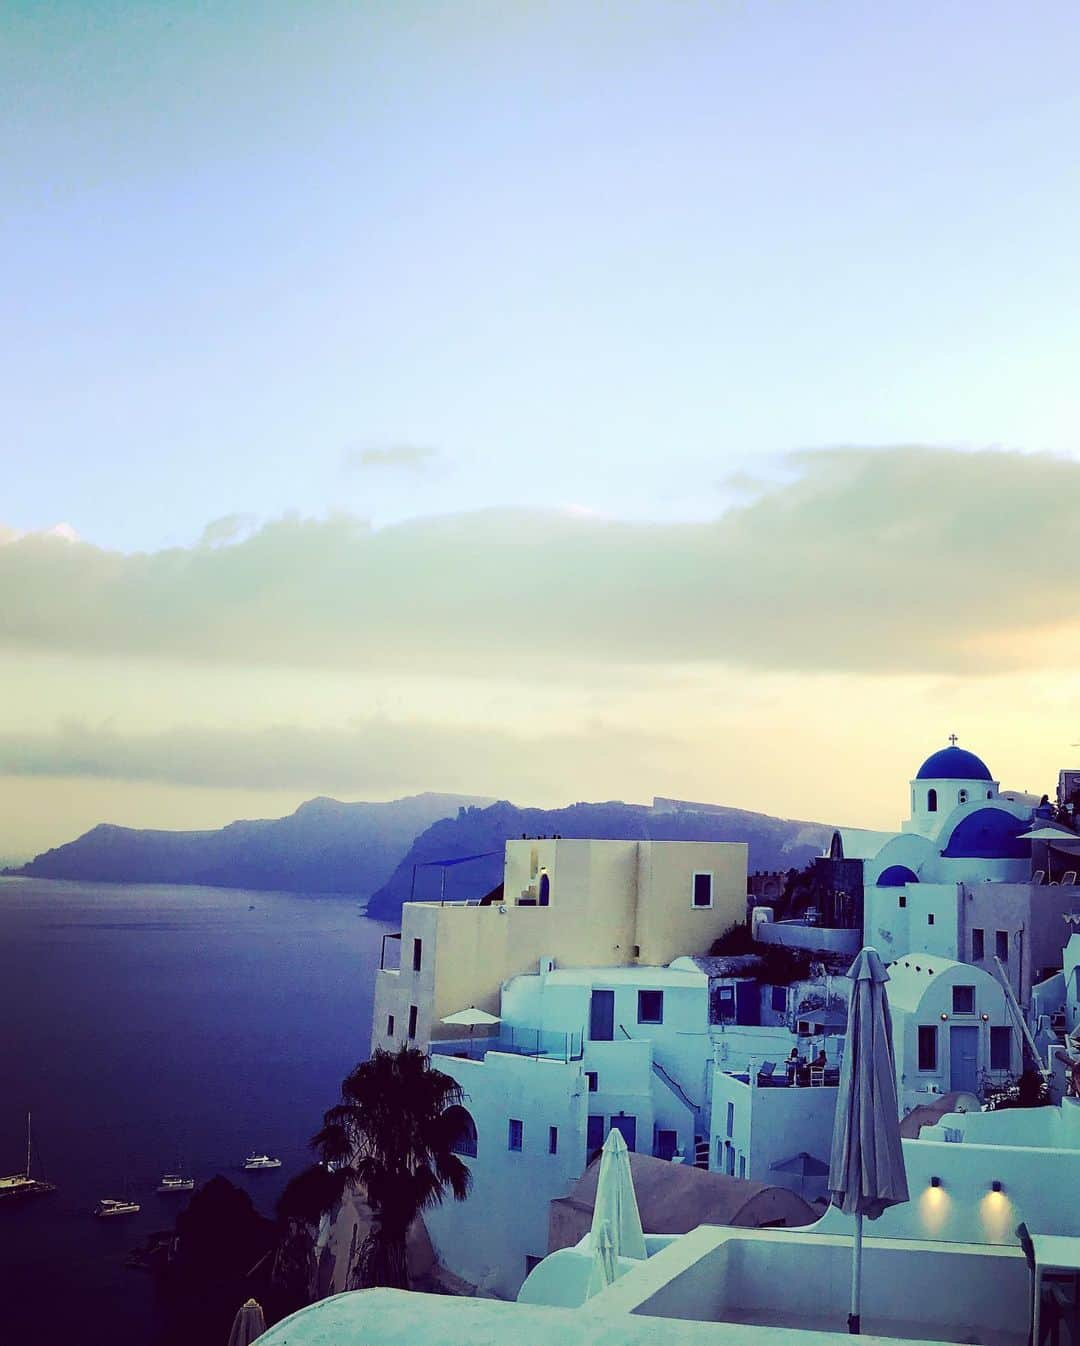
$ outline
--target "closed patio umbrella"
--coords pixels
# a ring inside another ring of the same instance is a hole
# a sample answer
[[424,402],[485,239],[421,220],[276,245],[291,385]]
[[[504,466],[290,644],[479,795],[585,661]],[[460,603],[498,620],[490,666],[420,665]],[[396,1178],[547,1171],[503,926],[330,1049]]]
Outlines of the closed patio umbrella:
[[828,1185],[833,1204],[856,1219],[853,1246],[851,1304],[848,1325],[852,1334],[860,1331],[863,1216],[875,1219],[890,1206],[908,1201],[909,1196],[900,1134],[891,1018],[885,986],[889,976],[875,948],[865,946],[846,975],[854,982],[850,1005],[847,1044],[838,1091]]
[[227,1346],[250,1346],[267,1329],[262,1308],[255,1299],[251,1298],[239,1309],[233,1322]]
[[802,1193],[807,1177],[822,1177],[829,1173],[829,1164],[804,1151],[784,1160],[775,1162],[770,1165],[770,1171],[795,1174],[800,1178],[800,1193]]
[[644,1237],[633,1184],[628,1148],[620,1131],[614,1125],[609,1132],[602,1149],[591,1230],[594,1250],[598,1247],[601,1231],[605,1221],[609,1226],[614,1258],[626,1257],[644,1260],[646,1256]]

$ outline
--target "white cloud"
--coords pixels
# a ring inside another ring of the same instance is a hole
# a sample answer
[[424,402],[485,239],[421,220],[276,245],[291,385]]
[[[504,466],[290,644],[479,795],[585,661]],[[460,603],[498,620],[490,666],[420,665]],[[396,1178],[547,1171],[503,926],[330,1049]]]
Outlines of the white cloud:
[[1071,562],[1080,542],[1080,464],[1064,459],[996,452],[964,453],[915,447],[884,450],[847,449],[795,455],[792,480],[775,484],[707,524],[631,524],[560,511],[497,511],[417,520],[378,530],[352,517],[277,520],[233,542],[129,556],[39,536],[19,536],[0,548],[0,648],[135,656],[231,665],[478,673],[548,666],[563,673],[587,663],[660,665],[705,662],[758,670],[974,672],[1036,667],[1052,662],[1056,628],[1076,625],[1079,614]]

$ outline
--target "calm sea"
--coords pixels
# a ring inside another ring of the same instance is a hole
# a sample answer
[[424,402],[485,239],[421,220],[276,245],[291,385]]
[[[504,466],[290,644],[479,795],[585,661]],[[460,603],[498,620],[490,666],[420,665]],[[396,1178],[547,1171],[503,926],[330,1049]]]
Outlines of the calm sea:
[[[20,1170],[25,1150],[25,1112],[32,1109],[35,1151],[56,1194],[0,1207],[0,1301],[4,1340],[31,1346],[147,1346],[156,1320],[151,1277],[122,1265],[127,1251],[151,1231],[169,1226],[186,1197],[158,1197],[153,1190],[161,1174],[180,1165],[200,1181],[220,1172],[246,1189],[266,1215],[289,1177],[312,1160],[305,1146],[348,1069],[367,1055],[374,971],[385,926],[361,917],[355,900],[187,887],[106,885],[0,878],[0,1173]],[[132,1193],[143,1203],[139,1216],[100,1222],[89,1214],[97,1199]],[[238,1165],[253,1148],[283,1158],[278,1172],[244,1175]]]

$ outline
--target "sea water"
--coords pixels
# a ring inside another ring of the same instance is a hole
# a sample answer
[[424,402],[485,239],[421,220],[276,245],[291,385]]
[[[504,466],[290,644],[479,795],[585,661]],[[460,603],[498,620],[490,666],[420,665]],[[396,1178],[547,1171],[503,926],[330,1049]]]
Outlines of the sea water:
[[[261,1212],[269,1215],[287,1179],[313,1160],[307,1144],[349,1069],[368,1054],[374,974],[385,926],[362,917],[355,899],[189,887],[118,885],[0,878],[0,1173],[18,1172],[25,1162],[25,1112],[32,1111],[36,1174],[56,1184],[55,1194],[0,1205],[0,1300],[6,1341],[77,1346],[144,1346],[155,1337],[156,1311],[151,1276],[124,1266],[125,1255],[151,1231],[170,1227],[188,1197],[155,1195],[161,1174],[181,1170],[202,1182],[219,1172],[249,1192]],[[90,1214],[99,1198],[129,1196],[142,1203],[140,1215],[103,1221]],[[278,1171],[244,1174],[239,1166],[252,1149],[283,1159]]]

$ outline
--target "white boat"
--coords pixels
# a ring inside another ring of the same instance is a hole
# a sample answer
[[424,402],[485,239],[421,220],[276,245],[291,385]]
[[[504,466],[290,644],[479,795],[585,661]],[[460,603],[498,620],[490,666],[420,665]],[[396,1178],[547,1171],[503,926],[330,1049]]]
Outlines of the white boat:
[[8,1200],[50,1193],[55,1190],[55,1186],[43,1180],[34,1178],[31,1173],[31,1116],[27,1113],[27,1150],[26,1167],[24,1172],[0,1178],[0,1200]]
[[110,1218],[138,1214],[142,1207],[136,1202],[125,1200],[101,1199],[94,1211],[95,1216],[99,1218]]
[[194,1191],[195,1182],[193,1178],[186,1178],[177,1174],[164,1174],[155,1190],[160,1194],[168,1194]]
[[282,1167],[282,1161],[278,1158],[274,1158],[267,1155],[253,1152],[244,1162],[242,1166],[245,1171],[258,1171],[276,1169]]

